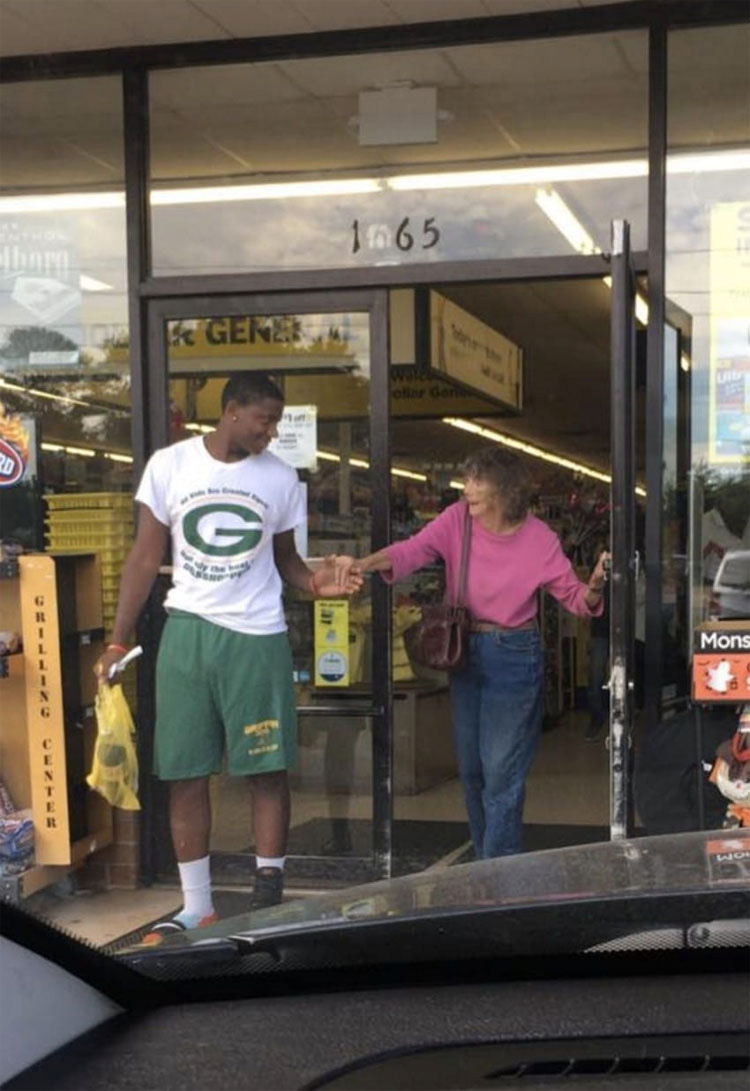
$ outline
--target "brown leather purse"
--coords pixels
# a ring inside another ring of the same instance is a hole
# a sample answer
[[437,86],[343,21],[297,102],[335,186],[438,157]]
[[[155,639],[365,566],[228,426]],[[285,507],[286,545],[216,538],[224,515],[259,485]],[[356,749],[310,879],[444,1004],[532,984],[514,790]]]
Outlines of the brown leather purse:
[[433,669],[450,672],[460,669],[465,661],[469,614],[465,603],[466,585],[471,537],[471,518],[467,507],[465,513],[457,597],[455,603],[450,604],[446,589],[446,600],[442,603],[423,606],[421,620],[404,632],[404,640],[409,658],[416,664]]

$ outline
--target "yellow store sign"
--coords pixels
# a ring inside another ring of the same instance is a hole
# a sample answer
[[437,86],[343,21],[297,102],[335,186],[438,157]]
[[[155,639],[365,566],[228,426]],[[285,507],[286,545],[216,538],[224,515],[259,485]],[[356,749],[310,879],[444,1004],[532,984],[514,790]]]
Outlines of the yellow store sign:
[[522,407],[522,352],[521,348],[477,318],[433,290],[430,294],[430,365],[432,369],[478,394],[517,410]]

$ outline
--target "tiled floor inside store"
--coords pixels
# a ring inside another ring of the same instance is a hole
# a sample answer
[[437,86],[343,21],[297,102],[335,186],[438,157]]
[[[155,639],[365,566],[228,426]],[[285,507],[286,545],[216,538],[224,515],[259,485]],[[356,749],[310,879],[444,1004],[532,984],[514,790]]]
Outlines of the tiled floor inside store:
[[[565,824],[601,827],[608,824],[608,754],[603,737],[594,743],[583,741],[587,715],[572,712],[543,735],[539,753],[528,781],[524,820],[527,824]],[[30,899],[30,908],[53,923],[95,945],[103,945],[173,910],[180,899],[174,885],[157,885],[136,890],[74,891],[74,883],[65,888],[48,889]],[[441,822],[464,822],[465,814],[459,781],[455,778],[416,795],[395,798],[395,818]],[[215,820],[215,848],[236,851],[247,847],[251,840],[246,822],[248,807],[243,783],[223,780]],[[293,803],[293,825],[330,812],[326,800],[319,794],[296,792]],[[339,806],[347,809],[349,818],[369,818],[372,803],[369,795],[354,795],[340,799]],[[288,896],[304,896],[304,889],[292,889]],[[448,866],[456,854],[448,854],[441,864]]]

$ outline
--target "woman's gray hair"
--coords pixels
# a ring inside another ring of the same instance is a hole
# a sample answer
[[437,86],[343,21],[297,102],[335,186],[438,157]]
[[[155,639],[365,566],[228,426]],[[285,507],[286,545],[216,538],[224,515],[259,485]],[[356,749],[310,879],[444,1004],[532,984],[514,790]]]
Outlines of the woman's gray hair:
[[465,459],[462,465],[461,470],[464,476],[487,482],[496,488],[503,502],[506,518],[512,522],[519,522],[525,518],[529,510],[531,495],[531,486],[525,465],[519,456],[501,447],[493,445],[480,448]]

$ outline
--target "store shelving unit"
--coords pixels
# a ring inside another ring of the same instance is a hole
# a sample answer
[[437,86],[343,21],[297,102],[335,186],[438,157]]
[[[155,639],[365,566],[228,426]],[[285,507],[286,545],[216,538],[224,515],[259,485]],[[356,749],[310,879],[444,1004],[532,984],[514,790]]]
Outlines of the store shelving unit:
[[34,825],[34,864],[21,873],[0,879],[2,894],[17,901],[60,879],[92,853],[112,843],[112,810],[104,799],[89,789],[84,779],[91,766],[96,735],[94,663],[103,650],[104,635],[98,558],[91,554],[62,555],[32,554],[19,557],[17,578],[0,580],[0,614],[23,633],[23,654],[9,657],[8,677],[2,680],[2,712],[0,716],[0,759],[5,782],[18,808],[31,808]]
[[[47,508],[47,543],[50,551],[59,554],[84,551],[95,553],[100,560],[102,619],[106,640],[110,639],[113,628],[123,565],[134,538],[133,499],[130,493],[102,492],[98,493],[54,494],[45,497]],[[133,709],[136,701],[136,673],[133,671],[123,679],[123,689]]]

